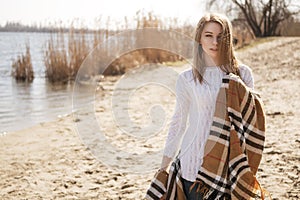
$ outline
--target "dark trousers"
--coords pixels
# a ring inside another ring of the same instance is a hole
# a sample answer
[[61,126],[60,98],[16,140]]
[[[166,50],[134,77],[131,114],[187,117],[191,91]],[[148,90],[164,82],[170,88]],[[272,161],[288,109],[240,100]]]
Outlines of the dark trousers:
[[196,192],[198,186],[198,182],[192,189],[191,186],[195,183],[184,179],[182,179],[183,184],[183,188],[185,195],[187,198],[187,200],[202,200],[203,198],[199,191],[198,193],[197,190]]

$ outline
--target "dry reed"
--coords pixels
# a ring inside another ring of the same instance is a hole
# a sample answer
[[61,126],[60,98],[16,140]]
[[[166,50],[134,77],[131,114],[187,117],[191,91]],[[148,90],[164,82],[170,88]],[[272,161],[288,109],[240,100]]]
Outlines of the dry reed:
[[[183,25],[179,25],[177,18],[161,19],[150,12],[148,13],[138,12],[135,18],[136,22],[135,30],[139,30],[148,28],[152,28],[156,29],[159,36],[151,35],[152,33],[146,31],[143,35],[136,36],[133,29],[127,39],[121,42],[116,40],[109,40],[110,36],[120,33],[123,30],[119,29],[113,31],[109,29],[109,18],[106,22],[107,26],[105,30],[93,31],[93,39],[86,40],[87,32],[83,30],[76,34],[73,26],[67,35],[63,31],[58,33],[56,41],[52,37],[48,42],[44,57],[46,69],[46,75],[49,81],[54,82],[67,82],[75,78],[80,67],[90,50],[95,48],[97,51],[94,55],[91,65],[97,68],[106,60],[112,58],[111,52],[115,53],[113,60],[108,67],[103,66],[98,69],[91,69],[86,76],[91,76],[99,74],[110,75],[123,74],[128,70],[146,63],[154,63],[173,62],[185,60],[180,55],[177,55],[172,52],[166,51],[166,49],[172,49],[182,52],[186,55],[191,55],[192,48],[185,46],[180,42],[173,42],[180,40],[179,33],[184,35],[192,40],[194,31],[194,27],[188,24]],[[235,35],[238,42],[237,47],[244,45],[254,38],[240,23],[234,23]],[[160,49],[151,48],[137,49],[130,50],[122,56],[118,54],[119,50],[128,48],[130,39],[135,40],[136,46],[151,46],[151,42],[156,39],[160,40],[161,45]],[[125,17],[123,28],[129,29],[129,21]],[[65,36],[68,36],[67,49],[65,46]],[[103,45],[101,49],[97,49],[99,44]]]
[[66,83],[70,81],[70,80],[74,80],[81,64],[85,58],[88,53],[89,49],[85,40],[85,33],[84,31],[78,34],[75,33],[73,27],[68,34],[68,38],[67,49],[66,46],[65,37],[65,33],[61,31],[55,35],[56,37],[56,43],[55,43],[53,34],[50,39],[47,43],[47,47],[45,51],[44,57],[44,61],[46,68],[46,76],[50,82],[59,82]]
[[[141,46],[150,47],[154,40],[161,40],[159,41],[155,41],[156,44],[160,43],[160,48],[146,48],[142,49],[134,50],[118,57],[111,64],[103,73],[105,75],[117,74],[121,74],[125,72],[130,69],[146,63],[158,63],[173,62],[180,61],[184,59],[181,55],[177,55],[172,52],[166,51],[169,49],[175,49],[177,53],[180,49],[181,52],[186,52],[191,50],[191,48],[186,48],[186,46],[183,46],[178,37],[178,33],[184,34],[188,37],[192,36],[192,29],[190,25],[183,26],[179,26],[177,18],[168,18],[163,20],[159,18],[149,11],[149,13],[137,12],[136,21],[136,30],[141,30],[151,28],[158,31],[146,31],[142,34],[136,36],[133,30],[131,37],[135,40],[137,46]],[[118,44],[117,49],[119,49],[127,46],[128,45],[125,40],[122,44]],[[128,27],[128,22],[129,21],[125,20],[125,27]],[[173,42],[178,41],[180,42]]]
[[19,55],[16,60],[13,60],[12,67],[12,75],[17,81],[32,82],[34,78],[34,73],[31,60],[30,50],[30,46],[28,45],[26,45],[26,51],[25,56],[23,53],[20,57]]
[[47,46],[44,57],[44,62],[46,69],[46,76],[50,82],[67,82],[69,79],[69,71],[67,57],[67,53],[65,49],[64,35],[61,31],[57,36],[56,43],[57,44],[55,44],[53,36],[50,37],[52,38],[48,41]]

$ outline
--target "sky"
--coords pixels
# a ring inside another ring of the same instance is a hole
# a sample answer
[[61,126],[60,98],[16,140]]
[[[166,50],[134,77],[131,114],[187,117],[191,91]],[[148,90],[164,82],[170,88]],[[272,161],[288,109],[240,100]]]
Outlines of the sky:
[[205,0],[0,0],[1,4],[0,11],[0,25],[4,25],[8,21],[20,22],[24,24],[31,25],[34,23],[41,24],[39,23],[45,24],[51,22],[57,22],[61,20],[62,22],[67,24],[75,19],[79,19],[88,26],[95,24],[95,20],[101,16],[102,16],[102,20],[110,16],[110,19],[124,21],[124,16],[128,16],[130,20],[138,10],[143,10],[147,12],[151,11],[158,16],[167,17],[176,17],[183,21],[187,19],[190,21],[198,21],[204,12],[205,4]]

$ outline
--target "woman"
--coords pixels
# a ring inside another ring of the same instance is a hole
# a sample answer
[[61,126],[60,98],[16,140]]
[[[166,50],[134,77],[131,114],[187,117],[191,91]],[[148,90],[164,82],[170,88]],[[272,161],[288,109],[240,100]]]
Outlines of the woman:
[[228,73],[233,73],[239,76],[248,87],[253,88],[253,76],[250,68],[244,65],[239,64],[234,54],[233,45],[232,30],[230,22],[226,17],[216,14],[206,14],[199,22],[196,29],[193,68],[181,73],[177,81],[176,88],[176,106],[165,145],[164,154],[161,165],[161,170],[166,170],[180,149],[178,157],[180,161],[184,194],[189,199],[202,199],[201,194],[196,192],[196,187],[191,187],[194,183],[196,179],[197,173],[203,161],[204,152],[204,148],[210,129],[212,123],[217,95],[222,83],[222,77]]

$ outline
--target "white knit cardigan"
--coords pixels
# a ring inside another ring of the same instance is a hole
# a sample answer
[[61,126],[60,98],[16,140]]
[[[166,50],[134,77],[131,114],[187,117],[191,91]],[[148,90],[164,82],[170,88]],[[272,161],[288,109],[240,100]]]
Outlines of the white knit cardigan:
[[[225,74],[219,67],[208,67],[205,72],[204,77],[204,81],[201,85],[193,80],[192,69],[186,70],[179,75],[176,85],[176,105],[174,113],[170,123],[170,126],[164,150],[164,155],[173,159],[180,149],[180,153],[179,157],[181,163],[182,177],[187,180],[191,181],[195,181],[199,168],[203,161],[204,146],[207,139],[212,122],[217,95],[221,85],[222,79]],[[254,83],[251,69],[245,65],[239,65],[241,78],[247,86],[253,89]]]

